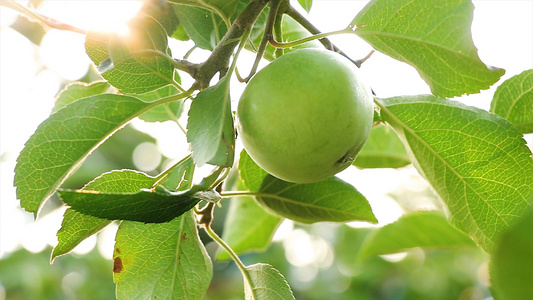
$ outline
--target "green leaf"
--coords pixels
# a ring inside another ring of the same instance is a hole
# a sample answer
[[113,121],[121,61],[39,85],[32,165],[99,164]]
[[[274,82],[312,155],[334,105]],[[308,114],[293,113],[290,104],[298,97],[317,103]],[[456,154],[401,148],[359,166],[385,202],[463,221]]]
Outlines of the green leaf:
[[533,230],[533,209],[529,208],[527,212],[514,224],[507,230],[503,233],[490,262],[490,276],[493,288],[494,299],[503,300],[526,299],[530,298],[533,293],[533,286],[531,283],[533,276],[533,241],[531,237]]
[[468,236],[451,225],[442,213],[434,211],[420,211],[404,216],[395,222],[376,230],[366,239],[359,253],[360,258],[367,258],[372,256],[386,254],[402,252],[409,248],[420,247],[426,249],[455,249],[475,246],[475,244]]
[[188,211],[197,204],[200,200],[213,201],[217,200],[211,191],[191,192],[171,192],[163,188],[159,188],[154,190],[145,189],[131,193],[104,193],[96,191],[82,190],[77,191],[67,190],[59,190],[58,192],[62,200],[76,211],[97,217],[112,220],[123,220],[138,221],[148,223],[156,223],[167,222],[179,216]]
[[380,124],[371,130],[369,138],[352,164],[360,168],[399,168],[410,164],[410,161],[402,142],[394,131],[388,126],[384,124]]
[[312,4],[313,0],[298,0],[299,3],[302,7],[303,8],[308,12],[309,12],[312,6]]
[[171,37],[177,40],[182,41],[186,41],[190,40],[190,38],[185,29],[183,25],[183,24],[180,23],[177,28],[175,32],[173,33]]
[[307,184],[297,184],[284,181],[270,175],[256,164],[243,149],[239,163],[239,170],[244,183],[249,190],[256,193],[255,198],[258,203],[273,214],[303,223],[311,223],[323,221],[344,222],[359,220],[376,223],[377,221],[366,198],[362,195],[351,185],[335,177],[331,177],[318,182]]
[[[80,213],[70,208],[65,211],[61,229],[57,232],[58,243],[54,248],[52,255],[52,261],[58,256],[68,253],[82,241],[87,238],[96,233],[111,223],[111,221]],[[92,190],[104,192],[134,192],[144,188],[150,188],[155,182],[155,178],[146,175],[146,174],[135,171],[127,170],[106,172],[83,187],[84,190]]]
[[470,0],[440,0],[437,6],[433,0],[401,0],[397,1],[375,0],[369,3],[356,17],[351,24],[356,29],[355,33],[372,45],[375,49],[416,68],[420,75],[430,87],[433,94],[443,97],[451,97],[466,94],[478,93],[481,89],[486,89],[499,80],[504,73],[504,69],[489,68],[480,60],[472,40],[470,27],[472,22],[473,6]]
[[[160,106],[155,107],[138,117],[147,122],[162,122],[170,120],[177,121],[182,112],[183,108],[183,103],[181,100],[160,105]],[[179,94],[181,92],[173,85],[168,85],[153,91],[144,94],[136,95],[136,97],[142,100],[148,102],[152,102],[164,98]]]
[[168,39],[166,31],[157,21],[149,16],[135,18],[130,24],[130,34],[125,36],[95,33],[91,32],[87,35],[86,44],[86,52],[96,65],[100,66],[104,78],[123,93],[142,94],[170,84],[174,84],[174,67],[167,57],[160,56],[166,54],[168,49]]
[[367,221],[373,223],[378,223],[368,202],[365,197],[361,194],[351,185],[336,177],[331,177],[318,182],[306,184],[296,184],[283,181],[269,174],[264,180],[256,198],[259,203],[270,211],[276,214],[301,223],[310,223],[326,221],[334,222]]
[[[231,248],[238,255],[251,251],[258,250],[258,251],[265,250],[269,245],[276,230],[283,220],[268,213],[256,203],[252,197],[238,197],[230,200],[230,205],[225,220],[222,238]],[[226,260],[230,259],[229,254],[225,251],[220,251],[217,256],[217,260]],[[240,180],[236,187],[241,189],[245,186]]]
[[99,218],[82,214],[69,208],[65,211],[61,227],[57,233],[58,243],[54,248],[51,257],[51,262],[53,262],[56,257],[66,254],[73,250],[77,245],[87,238],[100,231],[112,222],[112,221]]
[[258,263],[250,266],[246,266],[246,271],[250,280],[245,280],[244,291],[245,289],[245,300],[280,300],[295,299],[290,288],[290,287],[281,273],[270,265],[262,263]]
[[170,3],[166,1],[144,1],[143,5],[139,11],[137,15],[147,15],[158,21],[166,31],[168,36],[172,36],[172,35],[176,30],[179,24],[179,21],[172,8]]
[[54,107],[51,113],[55,112],[69,104],[77,100],[87,97],[104,93],[109,87],[108,83],[104,81],[97,81],[89,84],[82,82],[75,82],[70,84],[63,89],[58,95],[56,99]]
[[191,155],[189,158],[179,164],[169,175],[165,177],[166,178],[160,182],[166,189],[178,191],[183,191],[188,189],[193,184],[192,179],[194,171],[194,163]]
[[213,275],[212,263],[198,235],[197,227],[192,212],[188,212],[181,216],[167,223],[155,224],[147,224],[125,221],[121,223],[117,232],[114,256],[114,280],[117,286],[116,291],[116,299],[203,299]]
[[214,12],[203,8],[184,5],[173,5],[175,13],[188,34],[198,47],[208,50],[213,50],[226,32],[227,31],[227,27],[221,17]]
[[204,8],[217,13],[220,17],[228,18],[234,13],[236,6],[239,0],[169,0],[169,3],[176,4],[184,6],[190,6],[195,7]]
[[245,150],[242,150],[240,155],[239,164],[238,168],[242,179],[244,184],[249,191],[256,192],[260,190],[264,180],[269,174],[256,164]]
[[88,32],[85,43],[85,48],[87,54],[96,66],[100,66],[103,62],[109,59],[109,40],[111,35],[107,33],[95,32]]
[[414,96],[384,99],[376,101],[381,109],[381,115],[384,120],[393,126],[404,142],[411,156],[411,160],[421,175],[426,178],[447,205],[455,225],[467,233],[484,249],[489,252],[493,247],[499,233],[520,216],[533,198],[533,161],[530,157],[531,153],[521,135],[510,123],[503,119],[480,109],[466,106],[458,102],[443,100],[433,96]]
[[533,133],[533,70],[527,70],[505,81],[497,88],[491,103],[490,111],[497,114],[506,119],[511,123],[522,133]]
[[191,144],[194,159],[197,165],[201,166],[207,163],[214,165],[232,167],[234,159],[235,137],[229,92],[229,77],[225,76],[214,86],[208,88],[200,92],[194,100],[189,111],[187,139]]
[[28,211],[37,214],[43,204],[56,190],[62,183],[83,161],[87,156],[110,136],[122,127],[129,121],[149,108],[153,105],[128,96],[109,94],[101,94],[79,100],[54,113],[38,127],[36,131],[29,139],[17,160],[14,183],[17,188],[17,196],[21,201],[21,206]]

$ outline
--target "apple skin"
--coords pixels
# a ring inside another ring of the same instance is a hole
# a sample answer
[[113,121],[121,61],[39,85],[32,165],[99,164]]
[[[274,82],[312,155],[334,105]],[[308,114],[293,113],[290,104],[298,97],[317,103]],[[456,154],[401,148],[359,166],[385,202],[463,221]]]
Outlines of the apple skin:
[[299,49],[284,55],[274,61],[261,70],[249,81],[239,101],[237,112],[238,124],[237,128],[245,149],[253,160],[267,172],[283,180],[298,183],[311,183],[330,177],[350,166],[368,138],[373,122],[373,98],[369,88],[362,83],[357,67],[345,57],[331,51],[319,49]]

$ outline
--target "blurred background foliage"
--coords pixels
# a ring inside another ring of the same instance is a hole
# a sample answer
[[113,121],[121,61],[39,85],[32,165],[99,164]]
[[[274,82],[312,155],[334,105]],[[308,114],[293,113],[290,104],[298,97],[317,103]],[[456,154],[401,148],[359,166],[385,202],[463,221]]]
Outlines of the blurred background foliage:
[[[311,239],[325,241],[327,251],[308,264],[292,265],[287,259],[287,255],[291,255],[286,242],[274,242],[266,252],[249,254],[242,256],[244,264],[263,262],[273,265],[284,275],[291,285],[296,299],[348,299],[374,300],[429,299],[441,300],[456,299],[465,300],[489,298],[486,257],[479,249],[424,251],[417,248],[401,254],[375,257],[362,261],[357,261],[357,251],[370,229],[354,228],[344,225],[330,225],[296,226],[295,230],[303,230]],[[112,281],[112,261],[103,257],[95,248],[86,255],[71,254],[57,258],[51,266],[49,262],[51,247],[39,253],[34,253],[21,249],[0,259],[0,298],[12,300],[43,299],[55,300],[114,299],[114,285]],[[242,277],[233,262],[220,262],[214,261],[214,277],[205,299],[244,299]],[[213,258],[217,250],[215,244],[205,238],[208,250]]]

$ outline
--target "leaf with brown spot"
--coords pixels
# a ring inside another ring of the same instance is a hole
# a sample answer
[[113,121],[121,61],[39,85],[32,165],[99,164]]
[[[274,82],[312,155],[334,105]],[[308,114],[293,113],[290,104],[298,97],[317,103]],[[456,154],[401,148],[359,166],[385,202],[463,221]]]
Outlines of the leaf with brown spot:
[[122,261],[120,257],[116,257],[114,260],[113,265],[113,273],[120,273],[123,269],[123,265]]
[[116,291],[117,299],[154,299],[158,297],[162,299],[203,299],[212,278],[212,263],[199,237],[195,220],[191,210],[181,216],[165,223],[147,224],[125,221],[121,223],[117,232],[115,249],[119,248],[121,252],[120,257],[128,266],[119,273],[114,273],[114,280],[117,286]]

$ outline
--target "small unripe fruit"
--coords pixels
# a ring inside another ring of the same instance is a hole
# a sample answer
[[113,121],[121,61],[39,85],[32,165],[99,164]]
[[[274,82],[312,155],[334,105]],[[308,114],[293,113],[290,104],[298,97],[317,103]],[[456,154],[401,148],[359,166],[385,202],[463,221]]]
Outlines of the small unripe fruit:
[[315,182],[331,176],[347,168],[353,161],[368,138],[373,120],[373,107],[371,91],[361,81],[359,71],[353,63],[339,54],[327,50],[311,49],[302,49],[283,55],[261,70],[251,79],[244,91],[239,102],[237,113],[238,121],[238,131],[244,146],[251,158],[266,171],[279,178],[290,182],[303,183]]

